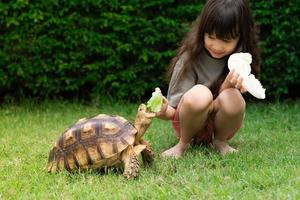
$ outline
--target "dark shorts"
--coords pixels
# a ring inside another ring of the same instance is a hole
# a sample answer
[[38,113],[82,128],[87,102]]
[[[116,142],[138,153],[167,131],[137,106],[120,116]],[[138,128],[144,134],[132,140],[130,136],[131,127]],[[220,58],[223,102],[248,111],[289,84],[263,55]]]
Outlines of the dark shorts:
[[[214,118],[214,114],[210,114],[208,117],[207,121],[206,121],[204,129],[198,132],[191,142],[191,145],[204,145],[211,144],[213,140],[214,134],[214,124],[213,126]],[[180,126],[179,113],[180,107],[176,109],[175,115],[172,121],[173,129],[174,127],[176,135],[179,139],[180,137]]]

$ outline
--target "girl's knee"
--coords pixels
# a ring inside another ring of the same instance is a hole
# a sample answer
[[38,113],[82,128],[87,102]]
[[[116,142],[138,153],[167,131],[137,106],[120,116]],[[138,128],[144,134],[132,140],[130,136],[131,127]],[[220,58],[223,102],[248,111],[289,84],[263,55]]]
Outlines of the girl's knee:
[[213,96],[211,92],[206,86],[200,85],[195,85],[195,86],[185,93],[183,97],[184,98],[183,101],[184,106],[188,106],[190,108],[194,110],[201,111],[205,110],[210,107],[213,101]]
[[217,98],[218,104],[219,109],[221,109],[226,113],[231,116],[239,115],[244,113],[246,108],[246,103],[243,97],[240,92],[236,89],[234,88],[230,88],[221,92]]

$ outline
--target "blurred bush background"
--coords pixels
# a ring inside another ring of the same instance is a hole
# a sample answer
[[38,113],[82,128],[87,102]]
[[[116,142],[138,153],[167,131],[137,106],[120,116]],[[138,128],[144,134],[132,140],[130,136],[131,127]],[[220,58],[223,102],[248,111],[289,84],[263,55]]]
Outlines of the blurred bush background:
[[[34,97],[43,98],[64,97],[68,98],[76,97],[81,99],[101,98],[107,96],[130,101],[137,101],[149,96],[155,87],[159,86],[165,94],[168,84],[165,76],[166,70],[171,58],[175,55],[179,43],[203,7],[205,0],[107,0],[42,0],[38,1],[20,0],[2,0],[0,4],[0,99],[13,98]],[[275,0],[269,1],[251,0],[252,9],[259,29],[260,44],[262,51],[262,69],[261,80],[267,91],[269,100],[300,97],[296,90],[300,85],[299,77],[300,55],[300,3],[296,0]]]

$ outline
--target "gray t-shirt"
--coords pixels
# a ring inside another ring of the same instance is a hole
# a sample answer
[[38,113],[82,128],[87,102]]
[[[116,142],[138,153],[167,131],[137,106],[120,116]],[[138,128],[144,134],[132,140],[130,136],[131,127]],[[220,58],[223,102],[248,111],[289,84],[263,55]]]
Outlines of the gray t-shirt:
[[207,51],[203,51],[196,62],[192,63],[191,68],[181,75],[183,77],[178,76],[180,69],[183,67],[185,54],[180,57],[175,66],[172,75],[169,85],[168,91],[167,98],[169,102],[169,105],[175,108],[178,104],[184,93],[191,89],[194,85],[201,84],[211,88],[214,83],[221,75],[224,69],[226,61],[226,58],[220,59],[215,59],[208,55]]

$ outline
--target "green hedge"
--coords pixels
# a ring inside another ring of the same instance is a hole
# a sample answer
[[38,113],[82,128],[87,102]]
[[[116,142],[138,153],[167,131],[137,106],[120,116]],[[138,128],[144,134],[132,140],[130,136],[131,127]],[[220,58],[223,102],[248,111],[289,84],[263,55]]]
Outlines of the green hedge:
[[[205,1],[180,0],[139,0],[89,0],[85,1],[75,0],[49,0],[35,1],[23,0],[11,1],[7,0],[0,2],[0,97],[11,96],[15,97],[32,96],[43,97],[66,96],[76,96],[81,98],[100,97],[107,95],[128,100],[138,100],[158,86],[166,93],[167,83],[165,76],[166,69],[171,58],[175,55],[178,44],[201,9]],[[299,84],[299,62],[300,21],[297,15],[300,11],[300,5],[294,1],[286,2],[282,0],[262,1],[252,1],[253,9],[257,22],[260,26],[260,37],[262,48],[263,63],[262,74],[263,84],[267,87],[269,97],[282,97],[293,94],[288,89]]]
[[300,86],[300,19],[299,15],[300,11],[300,5],[298,0],[291,0],[287,1],[283,0],[261,1],[257,0],[252,2],[253,8],[253,12],[260,29],[260,37],[262,52],[262,79],[267,89],[267,94],[274,98],[295,97],[300,97],[298,90]]

